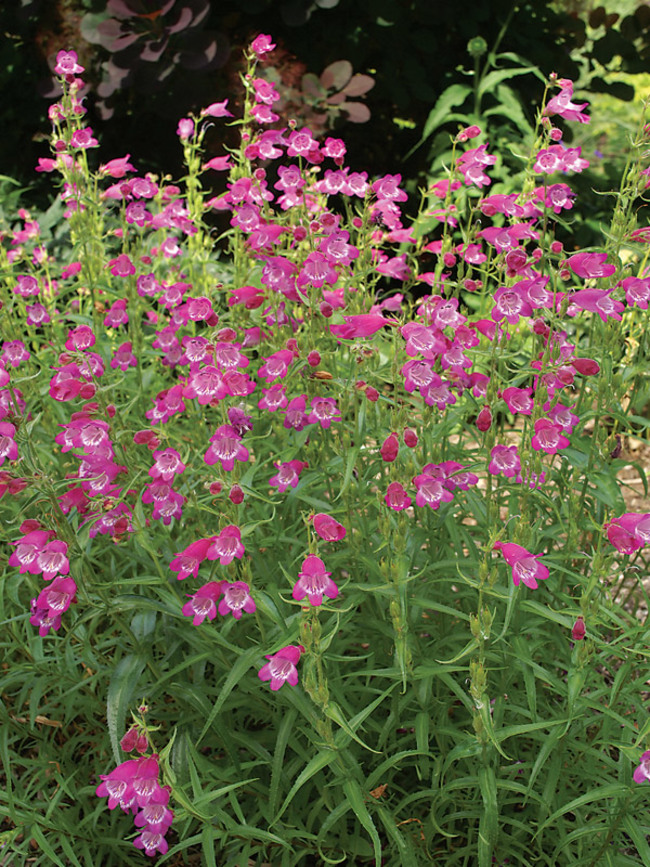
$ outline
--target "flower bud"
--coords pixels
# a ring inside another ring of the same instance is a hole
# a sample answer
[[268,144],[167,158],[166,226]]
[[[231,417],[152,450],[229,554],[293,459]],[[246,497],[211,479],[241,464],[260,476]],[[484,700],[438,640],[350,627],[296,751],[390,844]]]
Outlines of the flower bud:
[[386,438],[381,447],[380,452],[382,459],[386,462],[393,462],[397,457],[399,449],[399,441],[396,435],[393,433]]
[[230,490],[229,494],[229,498],[234,505],[238,505],[242,503],[244,499],[244,493],[242,489],[239,485],[233,485]]
[[476,421],[476,426],[481,432],[485,432],[490,429],[492,422],[492,413],[489,406],[485,405],[478,415]]
[[326,318],[330,318],[333,313],[333,309],[332,305],[328,302],[322,301],[319,306],[320,314]]
[[368,400],[372,402],[376,402],[379,398],[379,394],[377,390],[372,386],[368,386],[365,391],[365,394]]
[[585,638],[586,630],[584,621],[582,617],[579,617],[576,621],[573,626],[571,635],[574,641],[580,641]]
[[137,727],[131,727],[121,739],[120,744],[121,749],[126,752],[131,752],[136,746],[137,741],[139,740]]
[[405,428],[403,435],[404,442],[407,447],[411,448],[415,448],[418,443],[418,439],[417,434],[413,430],[409,428]]
[[307,355],[307,360],[308,364],[312,367],[317,367],[321,361],[321,357],[318,351],[313,350]]

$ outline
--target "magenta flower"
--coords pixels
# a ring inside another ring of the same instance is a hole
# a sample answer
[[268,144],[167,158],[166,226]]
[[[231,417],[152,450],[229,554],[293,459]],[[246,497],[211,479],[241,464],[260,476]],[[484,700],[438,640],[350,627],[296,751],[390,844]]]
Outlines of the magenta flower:
[[13,424],[6,422],[0,422],[0,467],[4,464],[5,460],[16,461],[19,457],[17,445],[15,441],[16,430]]
[[8,560],[8,565],[19,568],[20,574],[28,573],[37,574],[43,570],[38,566],[37,561],[38,556],[44,549],[52,535],[51,531],[35,529],[22,536],[17,542],[13,543],[16,547],[14,552],[10,556]]
[[339,589],[335,582],[329,577],[331,573],[325,571],[325,566],[322,560],[314,555],[308,555],[304,560],[298,581],[295,583],[292,594],[293,598],[299,601],[307,596],[311,605],[318,606],[322,604],[324,594],[333,600],[339,594]]
[[204,460],[209,466],[220,462],[224,471],[231,471],[234,467],[234,461],[246,462],[249,458],[249,451],[241,443],[242,438],[237,433],[233,425],[221,425],[210,439],[211,444],[205,454]]
[[571,101],[573,93],[573,82],[567,79],[560,79],[558,83],[562,89],[559,94],[551,98],[544,109],[543,114],[547,116],[558,115],[569,121],[577,121],[581,123],[588,123],[590,119],[589,116],[583,113],[583,109],[587,107],[588,103],[576,104]]
[[568,313],[571,314],[571,309],[574,305],[578,308],[595,313],[605,322],[609,316],[621,322],[621,313],[625,310],[625,305],[621,302],[611,297],[612,290],[590,289],[585,289],[574,293],[570,298],[570,305]]
[[217,603],[222,592],[222,588],[225,582],[219,581],[213,581],[204,585],[194,594],[190,596],[190,601],[185,604],[182,609],[182,615],[193,618],[193,625],[200,625],[206,618],[212,621],[216,617],[217,611]]
[[308,466],[308,462],[304,462],[299,460],[292,460],[287,462],[275,463],[278,472],[269,479],[269,485],[273,487],[277,487],[279,493],[284,493],[288,487],[294,488],[298,485],[300,473]]
[[535,426],[535,433],[532,439],[532,448],[538,451],[542,450],[546,453],[552,455],[556,454],[558,450],[565,448],[569,445],[569,439],[563,433],[563,428],[546,418],[541,418],[536,421]]
[[251,50],[258,58],[272,51],[276,46],[269,35],[263,34],[259,34],[253,41],[250,46]]
[[72,578],[59,576],[53,580],[51,584],[41,591],[36,601],[36,605],[37,609],[46,610],[50,617],[60,616],[67,610],[74,599],[77,588],[76,584]]
[[227,108],[228,98],[220,102],[213,103],[205,108],[201,112],[201,117],[207,116],[216,118],[221,117],[233,117],[232,113]]
[[[147,805],[143,807],[134,820],[135,827],[147,829],[142,834],[149,832],[154,835],[164,835],[172,823],[174,814],[167,806],[169,802],[170,794],[170,788],[167,786],[161,786]],[[147,850],[146,844],[144,849]]]
[[131,172],[135,171],[134,166],[129,162],[130,158],[130,154],[128,154],[124,157],[111,159],[105,164],[100,165],[99,169],[99,173],[103,175],[107,175],[115,179],[123,178],[127,172]]
[[532,388],[507,387],[501,394],[507,405],[509,410],[514,414],[520,413],[526,415],[531,415],[533,410],[534,404],[532,396]]
[[241,540],[241,532],[239,527],[235,525],[228,525],[222,529],[218,536],[214,537],[210,546],[207,552],[207,559],[212,560],[218,559],[222,565],[228,565],[234,558],[241,559],[246,550]]
[[126,309],[127,303],[126,299],[121,298],[115,301],[111,307],[108,310],[104,319],[103,324],[108,327],[113,328],[118,328],[128,323],[129,319]]
[[395,324],[390,320],[386,320],[382,315],[374,313],[362,314],[344,316],[344,324],[332,325],[329,326],[330,331],[336,338],[348,340],[370,337],[386,325],[390,325]]
[[44,580],[49,581],[59,574],[66,575],[69,571],[69,562],[67,556],[67,551],[68,547],[66,543],[57,539],[53,539],[44,546],[39,553],[36,559],[36,564],[39,570],[42,570]]
[[387,492],[384,499],[387,505],[395,511],[400,511],[409,507],[413,500],[407,495],[405,490],[401,484],[397,482],[391,482],[388,486]]
[[609,541],[620,552],[627,555],[631,554],[640,549],[650,542],[650,513],[625,513],[605,525]]
[[642,754],[640,763],[633,773],[633,778],[636,783],[642,783],[646,781],[650,781],[650,750]]
[[224,582],[222,584],[223,598],[220,602],[218,608],[219,614],[224,616],[231,612],[236,619],[240,619],[242,615],[242,610],[252,614],[256,609],[256,605],[250,594],[250,589],[248,583],[241,581],[237,581],[232,583]]
[[168,449],[154,451],[153,455],[155,462],[148,472],[152,479],[161,479],[167,482],[172,481],[176,474],[180,474],[185,470],[186,466],[181,460],[180,455],[175,449],[167,448]]
[[315,532],[323,539],[327,541],[341,541],[346,535],[346,528],[332,517],[324,513],[318,513],[313,516],[312,521]]
[[516,446],[495,445],[491,452],[491,459],[488,468],[488,472],[494,475],[502,474],[509,478],[515,478],[520,472],[520,458],[518,454]]
[[186,141],[194,134],[195,128],[193,120],[189,118],[184,118],[178,121],[177,134],[182,141]]
[[271,383],[278,379],[284,379],[288,373],[289,367],[295,358],[294,353],[287,349],[283,349],[264,359],[264,363],[259,369],[258,376],[267,382]]
[[616,265],[607,263],[607,253],[592,253],[584,252],[573,255],[567,260],[567,264],[576,275],[584,279],[606,277],[613,275],[616,271]]
[[111,368],[114,369],[120,368],[123,372],[132,366],[137,366],[137,359],[132,351],[132,344],[130,340],[121,344],[116,350],[110,363]]
[[549,576],[548,568],[539,561],[540,555],[533,554],[523,547],[513,543],[496,542],[494,548],[501,551],[507,563],[511,566],[513,583],[517,587],[522,581],[528,588],[535,589],[539,586],[537,580],[546,580]]
[[428,506],[436,511],[442,503],[453,501],[453,494],[445,487],[440,479],[428,474],[423,473],[415,477],[413,480],[417,490],[416,501],[416,506],[421,507]]
[[271,690],[278,691],[286,681],[294,687],[298,682],[297,664],[301,655],[306,649],[301,645],[290,645],[283,648],[274,654],[265,656],[270,661],[258,671],[258,678],[263,681],[270,681]]
[[163,834],[154,832],[149,830],[144,830],[141,835],[135,838],[133,842],[135,847],[141,849],[150,857],[154,857],[156,853],[165,854],[168,850],[168,844]]
[[341,415],[334,398],[317,397],[312,398],[311,405],[311,412],[306,421],[311,424],[318,423],[325,429],[330,428],[332,421],[341,421]]
[[54,68],[55,74],[65,76],[66,78],[75,76],[84,72],[84,68],[78,62],[78,57],[76,52],[72,50],[68,51],[64,50],[60,50],[56,56],[56,64]]

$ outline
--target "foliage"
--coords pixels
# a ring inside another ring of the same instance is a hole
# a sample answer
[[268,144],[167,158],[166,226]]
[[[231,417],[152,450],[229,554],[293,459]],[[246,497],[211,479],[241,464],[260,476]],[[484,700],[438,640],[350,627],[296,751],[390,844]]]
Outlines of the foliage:
[[[422,208],[406,227],[400,174],[370,178],[347,165],[343,141],[272,127],[276,95],[257,80],[257,62],[273,48],[269,37],[258,36],[247,52],[243,112],[229,126],[240,134],[238,148],[205,161],[203,145],[209,127],[233,116],[226,99],[180,119],[177,129],[186,167],[180,183],[136,169],[127,155],[95,165],[96,138],[85,120],[79,57],[62,50],[55,65],[64,96],[51,109],[53,154],[38,169],[61,179],[61,196],[42,221],[20,210],[3,242],[0,372],[0,482],[7,561],[1,587],[3,652],[0,753],[6,783],[0,796],[5,863],[135,865],[148,853],[169,864],[315,863],[584,865],[648,863],[644,808],[650,769],[645,706],[648,600],[645,582],[650,513],[628,511],[618,475],[630,465],[624,438],[647,430],[648,231],[635,220],[647,186],[648,128],[638,124],[607,232],[598,247],[569,255],[555,232],[581,206],[567,182],[585,168],[579,147],[565,146],[563,127],[589,120],[569,80],[546,79],[517,192],[493,194],[490,174],[504,171],[477,124],[453,136],[448,172],[422,193]],[[216,255],[212,214],[227,214],[229,256]],[[205,181],[213,171],[229,173],[225,193],[211,197]]]

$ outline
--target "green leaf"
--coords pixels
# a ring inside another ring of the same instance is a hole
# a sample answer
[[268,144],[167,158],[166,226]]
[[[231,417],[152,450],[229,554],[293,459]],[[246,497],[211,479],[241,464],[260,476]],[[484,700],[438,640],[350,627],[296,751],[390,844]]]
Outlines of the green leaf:
[[360,745],[370,752],[380,755],[379,751],[372,749],[361,740],[345,718],[339,706],[334,702],[330,701],[325,709],[326,716],[331,719],[339,725],[347,735]]
[[429,114],[425,123],[421,138],[416,147],[430,137],[437,128],[448,121],[451,109],[462,105],[472,92],[472,88],[464,84],[456,83],[451,85],[441,94],[432,110]]
[[337,759],[337,753],[331,749],[325,748],[313,758],[303,770],[294,783],[285,800],[273,820],[272,825],[277,822],[293,799],[295,795],[303,785],[317,773]]
[[342,787],[347,800],[351,808],[372,839],[375,859],[375,867],[381,867],[382,860],[381,853],[382,852],[380,839],[372,818],[365,804],[362,789],[356,780],[350,779],[346,779]]
[[490,72],[480,81],[478,89],[479,99],[487,93],[496,89],[498,85],[505,81],[520,75],[537,72],[536,67],[532,66],[522,68],[517,68],[495,69]]
[[478,770],[479,786],[483,801],[483,810],[479,824],[479,833],[478,849],[479,867],[490,867],[498,832],[498,807],[496,779],[493,767],[483,767]]
[[226,679],[222,687],[219,695],[210,713],[196,742],[197,747],[212,725],[221,708],[235,686],[240,680],[244,674],[251,666],[254,660],[260,656],[260,652],[257,647],[253,647],[242,653],[233,666]]
[[121,753],[119,742],[124,733],[124,723],[128,706],[132,698],[146,663],[143,657],[137,654],[129,654],[120,660],[113,673],[107,692],[107,725],[115,762],[119,764],[121,760]]

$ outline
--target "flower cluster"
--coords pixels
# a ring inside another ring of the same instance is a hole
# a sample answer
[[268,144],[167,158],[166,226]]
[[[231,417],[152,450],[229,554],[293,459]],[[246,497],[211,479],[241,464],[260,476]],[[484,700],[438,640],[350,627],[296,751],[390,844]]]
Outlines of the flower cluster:
[[174,815],[168,806],[171,792],[170,787],[161,785],[159,781],[159,760],[157,754],[147,756],[143,755],[123,762],[107,775],[99,775],[102,781],[96,789],[97,797],[108,797],[108,806],[112,811],[117,805],[125,812],[135,815],[134,823],[140,834],[133,841],[135,847],[142,850],[147,855],[153,857],[156,853],[165,854],[169,848],[165,836],[172,823]]

